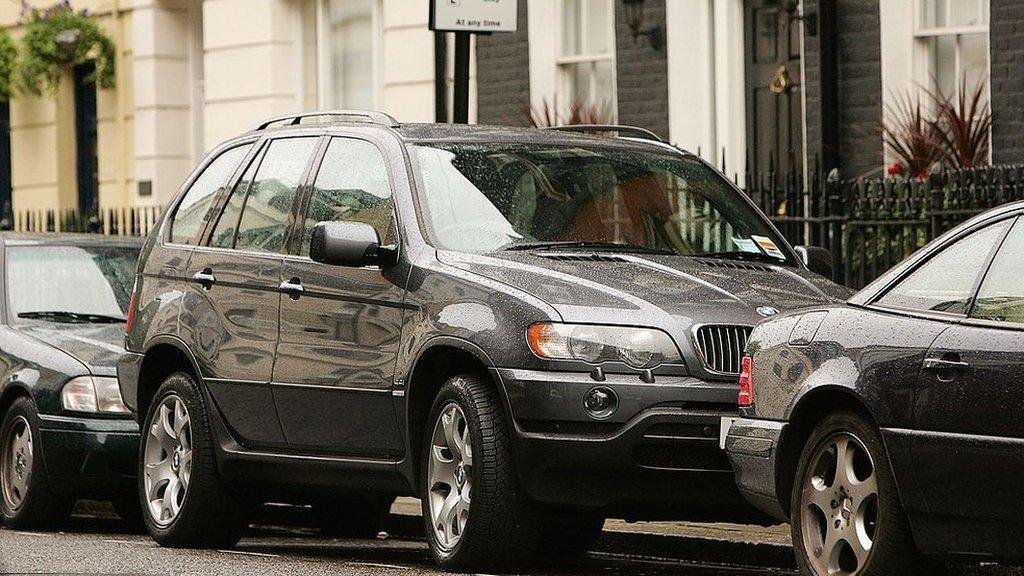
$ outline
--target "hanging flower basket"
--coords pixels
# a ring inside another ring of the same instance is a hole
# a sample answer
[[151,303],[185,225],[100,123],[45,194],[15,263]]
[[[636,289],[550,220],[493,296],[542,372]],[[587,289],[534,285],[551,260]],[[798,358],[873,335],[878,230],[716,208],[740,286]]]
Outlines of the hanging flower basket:
[[64,0],[47,9],[27,8],[24,13],[25,29],[23,53],[19,66],[20,89],[29,94],[42,95],[44,91],[52,93],[56,91],[64,70],[77,65],[93,62],[96,69],[83,80],[104,89],[112,88],[115,84],[115,48],[113,43],[87,11],[75,11],[68,0]]
[[13,94],[13,85],[17,63],[18,52],[14,41],[6,30],[0,30],[0,101],[9,101]]

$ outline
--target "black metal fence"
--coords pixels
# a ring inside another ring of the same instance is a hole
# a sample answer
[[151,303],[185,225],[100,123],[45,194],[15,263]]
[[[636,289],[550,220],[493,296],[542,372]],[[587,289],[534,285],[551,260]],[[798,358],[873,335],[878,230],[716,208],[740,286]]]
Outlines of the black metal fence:
[[861,288],[944,232],[973,216],[1004,203],[1024,199],[1024,166],[995,166],[968,171],[945,171],[934,173],[925,180],[907,179],[842,180],[827,177],[815,169],[805,183],[802,175],[795,171],[785,174],[746,175],[746,191],[776,225],[791,243],[820,246],[832,251],[836,281],[854,288]]
[[31,210],[12,212],[9,206],[4,206],[0,220],[0,230],[29,232],[94,233],[117,236],[146,236],[159,218],[162,208],[154,206],[123,208],[96,209],[83,212],[76,210]]

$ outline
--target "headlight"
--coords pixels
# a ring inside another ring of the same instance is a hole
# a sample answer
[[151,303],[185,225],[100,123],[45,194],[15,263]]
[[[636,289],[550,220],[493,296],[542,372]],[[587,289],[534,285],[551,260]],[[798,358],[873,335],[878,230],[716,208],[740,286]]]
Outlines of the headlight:
[[677,347],[668,334],[656,329],[592,325],[581,325],[550,323],[540,323],[530,326],[527,333],[529,345],[535,354],[547,359],[578,360],[593,364],[610,361],[621,361],[635,368],[650,368],[666,362],[682,362]]
[[63,408],[69,411],[95,413],[127,413],[128,409],[123,403],[116,378],[108,377],[80,376],[69,380],[62,388],[61,397]]

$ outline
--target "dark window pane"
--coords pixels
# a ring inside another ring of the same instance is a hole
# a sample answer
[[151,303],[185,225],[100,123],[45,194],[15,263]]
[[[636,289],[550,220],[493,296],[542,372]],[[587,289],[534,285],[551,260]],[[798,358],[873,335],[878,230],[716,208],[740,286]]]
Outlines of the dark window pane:
[[325,221],[347,221],[367,223],[374,227],[384,243],[390,243],[392,239],[393,206],[391,189],[384,159],[378,149],[371,143],[360,140],[336,138],[331,141],[316,177],[314,190],[306,216],[302,249],[302,255],[308,255],[310,238],[315,224]]
[[980,289],[976,306],[971,317],[1001,322],[1024,324],[1024,221],[1018,221],[1002,245]]
[[1006,230],[1008,223],[1002,222],[980,230],[947,247],[905,278],[877,302],[882,305],[910,309],[945,312],[955,314],[967,314],[975,286],[989,255]]
[[239,225],[235,247],[241,249],[268,252],[278,252],[283,248],[284,235],[298,186],[312,154],[316,147],[318,137],[289,138],[272,141],[265,154],[249,190]]
[[218,192],[226,183],[228,179],[252,145],[247,144],[226,151],[211,162],[191,186],[178,206],[172,219],[170,237],[173,243],[194,245],[198,242],[198,238],[210,216],[209,211]]

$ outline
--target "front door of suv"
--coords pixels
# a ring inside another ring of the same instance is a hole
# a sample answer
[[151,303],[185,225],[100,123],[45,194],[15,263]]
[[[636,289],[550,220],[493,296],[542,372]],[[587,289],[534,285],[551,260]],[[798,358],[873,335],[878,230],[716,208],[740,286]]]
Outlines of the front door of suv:
[[277,417],[270,387],[279,327],[279,290],[286,234],[293,221],[293,204],[319,141],[319,136],[271,139],[248,166],[226,199],[215,225],[203,244],[195,249],[188,265],[193,306],[188,312],[193,324],[191,340],[203,372],[203,379],[236,439],[249,446],[285,446],[285,441]]
[[313,226],[320,221],[347,220],[372,224],[385,245],[398,242],[391,183],[383,154],[373,143],[357,138],[332,137],[315,174],[312,191],[304,208],[303,231],[294,255],[285,258],[281,299],[281,330],[274,376],[274,394],[284,434],[291,448],[346,455],[397,456],[404,450],[391,398],[402,322],[405,278],[394,269],[372,267],[350,268],[316,263],[309,259],[309,241]]
[[947,330],[933,343],[922,372],[918,399],[919,429],[934,433],[919,438],[914,447],[914,455],[930,509],[936,513],[964,518],[1019,522],[1024,515],[1024,500],[1020,497],[1018,479],[1024,477],[1024,420],[1020,414],[1024,401],[1024,238],[1023,218],[1013,225],[991,262],[968,318]]

